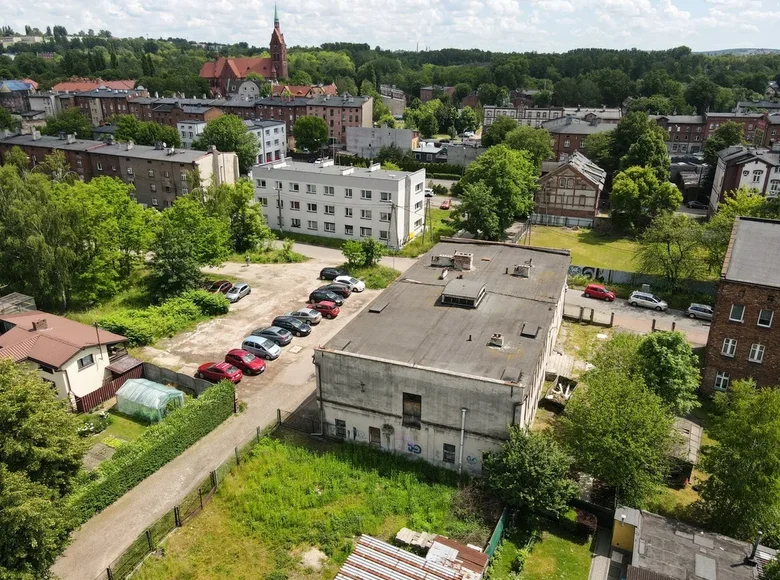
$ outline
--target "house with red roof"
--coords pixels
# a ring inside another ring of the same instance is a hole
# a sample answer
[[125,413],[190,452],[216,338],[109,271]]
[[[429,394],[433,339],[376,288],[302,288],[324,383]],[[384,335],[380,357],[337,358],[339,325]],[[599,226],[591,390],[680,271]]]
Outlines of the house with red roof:
[[100,88],[114,90],[131,90],[135,88],[136,80],[127,80],[105,81],[99,78],[93,79],[78,77],[71,77],[69,80],[58,83],[51,88],[52,92],[57,93],[66,93],[85,92]]

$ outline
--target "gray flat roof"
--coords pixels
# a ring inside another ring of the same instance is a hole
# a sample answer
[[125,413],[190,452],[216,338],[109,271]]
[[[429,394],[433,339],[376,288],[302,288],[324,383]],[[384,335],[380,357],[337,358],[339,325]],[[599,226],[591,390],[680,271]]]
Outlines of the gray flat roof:
[[252,120],[245,120],[244,123],[249,127],[254,127],[269,128],[277,126],[283,126],[285,125],[284,121],[280,120],[267,120],[256,119]]
[[415,172],[395,171],[378,169],[370,172],[368,168],[333,165],[323,166],[319,163],[310,163],[291,161],[288,157],[284,165],[268,164],[256,167],[253,173],[256,177],[262,177],[261,171],[280,170],[306,173],[330,175],[342,175],[342,172],[349,169],[354,169],[350,176],[355,177],[391,180],[396,182],[423,170]]
[[780,221],[756,218],[739,217],[735,222],[729,247],[722,272],[721,277],[727,280],[780,288],[780,271],[777,267],[777,258],[780,254]]
[[[529,378],[542,351],[547,330],[552,323],[556,306],[566,281],[570,257],[567,251],[543,249],[496,243],[480,243],[448,240],[440,243],[424,255],[327,343],[324,348],[491,379],[500,381],[511,375]],[[487,292],[477,308],[442,305],[440,299],[443,289],[454,283],[469,292],[485,284]],[[431,266],[432,255],[452,255],[456,252],[473,253],[473,268],[468,271],[452,271],[441,280],[442,266]],[[532,259],[530,278],[511,275],[515,265],[527,263]],[[498,333],[504,336],[504,347],[487,346],[492,335]]]

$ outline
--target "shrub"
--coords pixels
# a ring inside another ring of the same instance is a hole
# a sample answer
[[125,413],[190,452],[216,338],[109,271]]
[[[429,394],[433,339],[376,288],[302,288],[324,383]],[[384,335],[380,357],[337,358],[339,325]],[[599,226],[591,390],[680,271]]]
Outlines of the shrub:
[[445,196],[449,194],[449,189],[445,186],[438,184],[434,184],[431,189],[435,195],[438,195]]
[[90,481],[75,489],[67,501],[81,523],[111,504],[134,486],[180,454],[219,425],[232,414],[235,394],[234,385],[228,382],[222,382],[210,388],[197,399],[189,400],[185,406],[175,409],[161,422],[151,426],[136,440],[121,446],[112,457],[98,467]]
[[225,314],[229,311],[229,302],[223,294],[219,293],[211,293],[204,290],[190,290],[181,294],[181,297],[189,300],[197,306],[203,316],[213,316]]
[[462,176],[462,174],[451,173],[429,172],[431,173],[426,172],[426,176],[429,178],[438,179],[459,180]]

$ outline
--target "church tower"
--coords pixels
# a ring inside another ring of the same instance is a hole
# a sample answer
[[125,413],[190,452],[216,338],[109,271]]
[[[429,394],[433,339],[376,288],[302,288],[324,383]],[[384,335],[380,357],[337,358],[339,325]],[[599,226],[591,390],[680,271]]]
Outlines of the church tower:
[[278,79],[283,78],[288,78],[288,73],[287,52],[283,34],[281,32],[277,9],[275,4],[274,17],[274,28],[270,43],[270,50],[272,62],[274,77]]

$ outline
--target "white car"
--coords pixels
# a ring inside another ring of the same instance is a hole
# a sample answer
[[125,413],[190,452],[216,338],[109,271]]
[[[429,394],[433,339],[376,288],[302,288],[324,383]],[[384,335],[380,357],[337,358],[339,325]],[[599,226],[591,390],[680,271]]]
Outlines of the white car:
[[363,292],[365,289],[365,283],[362,281],[353,277],[346,275],[335,277],[334,282],[339,283],[349,286],[352,292]]
[[668,307],[667,303],[656,296],[652,294],[638,291],[631,292],[631,294],[627,302],[632,306],[639,306],[654,309],[658,311],[666,311]]

